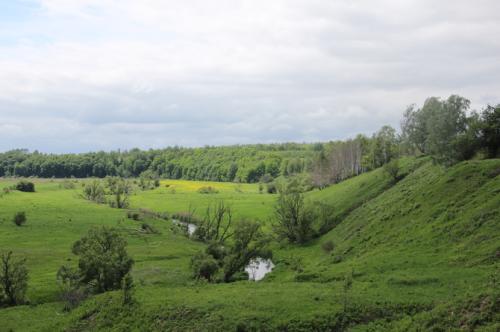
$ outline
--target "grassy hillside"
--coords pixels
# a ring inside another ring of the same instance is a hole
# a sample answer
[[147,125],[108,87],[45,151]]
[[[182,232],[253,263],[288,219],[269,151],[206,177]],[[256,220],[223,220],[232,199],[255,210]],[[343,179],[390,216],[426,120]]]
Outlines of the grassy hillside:
[[[194,283],[190,278],[189,259],[202,245],[174,233],[169,221],[147,220],[160,230],[161,234],[141,234],[137,223],[126,219],[123,211],[87,202],[79,197],[79,189],[63,189],[57,181],[37,183],[37,194],[13,192],[0,198],[0,251],[13,250],[17,255],[27,257],[30,274],[29,306],[0,309],[0,326],[18,331],[97,330],[274,330],[294,331],[340,329],[359,330],[418,330],[479,329],[494,331],[500,327],[498,288],[500,249],[500,160],[468,161],[445,170],[424,158],[402,160],[402,180],[395,184],[379,169],[322,190],[308,193],[307,199],[326,202],[334,207],[337,223],[329,233],[311,243],[301,246],[273,244],[276,269],[261,282],[237,282],[229,284]],[[94,297],[68,314],[57,301],[56,271],[59,265],[76,260],[69,250],[72,243],[94,224],[105,224],[119,227],[129,242],[129,250],[136,262],[133,273],[136,284],[137,305],[122,308],[118,291]],[[167,181],[158,189],[139,193],[131,198],[133,207],[173,212],[186,209],[190,203],[200,209],[210,200],[225,197],[242,217],[270,220],[274,195],[258,194],[258,186]],[[10,220],[15,212],[22,209],[27,212],[29,222],[19,229]],[[220,192],[212,195],[199,194],[197,188],[207,185],[215,186]],[[345,275],[352,276],[352,288],[343,291]],[[334,242],[333,252],[326,252],[321,246],[328,241]],[[8,184],[0,180],[0,187]]]

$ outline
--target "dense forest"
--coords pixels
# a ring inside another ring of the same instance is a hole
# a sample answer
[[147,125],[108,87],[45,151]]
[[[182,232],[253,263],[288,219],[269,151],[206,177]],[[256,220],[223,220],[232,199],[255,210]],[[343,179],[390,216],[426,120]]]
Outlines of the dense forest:
[[152,172],[163,178],[194,180],[229,181],[242,182],[258,182],[266,173],[271,179],[281,175],[301,173],[310,168],[316,150],[322,147],[312,144],[304,144],[287,143],[279,144],[192,148],[171,147],[157,150],[138,150],[88,153],[78,154],[46,154],[35,151],[31,153],[25,150],[15,150],[0,154],[0,176],[27,176],[64,178],[65,177],[104,177],[109,176],[136,177],[147,171]]
[[500,105],[486,107],[480,112],[470,111],[470,100],[453,94],[447,99],[432,97],[427,99],[421,108],[411,104],[403,114],[400,133],[390,126],[384,126],[371,136],[359,135],[353,139],[320,143],[292,143],[245,145],[193,148],[172,147],[161,149],[102,152],[75,154],[48,154],[23,150],[16,150],[0,153],[0,176],[8,176],[57,178],[74,177],[78,178],[115,176],[136,177],[146,174],[169,179],[204,180],[231,182],[268,182],[278,177],[305,173],[310,174],[313,186],[321,188],[384,165],[400,155],[430,155],[436,163],[448,166],[478,156],[492,158],[499,155],[500,135]]

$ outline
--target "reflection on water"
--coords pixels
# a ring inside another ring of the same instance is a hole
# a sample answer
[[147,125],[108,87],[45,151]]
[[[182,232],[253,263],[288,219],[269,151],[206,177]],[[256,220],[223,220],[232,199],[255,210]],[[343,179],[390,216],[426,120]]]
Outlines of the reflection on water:
[[263,279],[266,274],[270,272],[271,272],[275,265],[273,263],[270,259],[256,258],[257,259],[253,259],[245,269],[249,276],[249,280],[259,281],[259,280]]
[[173,219],[172,222],[177,225],[184,226],[182,227],[187,227],[187,231],[189,236],[190,236],[196,231],[197,227],[195,224],[193,224],[177,220]]
[[[245,270],[248,274],[250,280],[258,281],[263,279],[266,274],[270,273],[275,266],[270,259],[264,259],[259,257],[250,261],[250,263],[246,266]],[[176,225],[186,228],[189,236],[192,236],[195,231],[196,231],[197,227],[195,224],[193,224],[173,219],[172,222]]]

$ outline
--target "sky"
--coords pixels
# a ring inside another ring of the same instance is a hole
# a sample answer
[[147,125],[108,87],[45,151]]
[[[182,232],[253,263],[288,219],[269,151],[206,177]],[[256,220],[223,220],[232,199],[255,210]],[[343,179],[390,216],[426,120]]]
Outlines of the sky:
[[195,146],[278,142],[315,142],[354,137],[357,133],[371,134],[387,123],[398,128],[401,115],[409,104],[421,105],[429,96],[447,97],[452,94],[459,94],[471,100],[472,108],[479,110],[487,104],[500,104],[500,0],[379,0],[212,0],[0,0],[0,151],[21,148],[57,153],[138,148],[147,149],[176,145]]

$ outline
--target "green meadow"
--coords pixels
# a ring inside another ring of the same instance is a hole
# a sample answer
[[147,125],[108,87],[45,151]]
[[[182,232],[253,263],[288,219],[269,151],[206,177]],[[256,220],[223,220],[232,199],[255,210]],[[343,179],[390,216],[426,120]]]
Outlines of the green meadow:
[[[259,184],[217,182],[199,181],[171,180],[162,180],[159,188],[149,191],[136,192],[131,198],[131,208],[144,208],[153,210],[159,212],[167,212],[171,213],[182,212],[193,212],[199,217],[204,217],[207,207],[220,199],[228,203],[234,211],[234,217],[238,219],[254,219],[263,222],[267,222],[272,215],[275,196],[265,193],[265,188],[259,193]],[[215,189],[216,193],[210,194],[202,194],[197,191],[204,187],[210,187]]]
[[[319,190],[306,193],[306,201],[327,203],[333,206],[336,222],[326,234],[303,245],[292,245],[276,241],[272,242],[274,270],[261,281],[241,281],[225,284],[211,284],[193,281],[190,268],[190,257],[205,247],[203,243],[189,239],[168,220],[146,217],[145,221],[154,226],[158,233],[150,234],[141,231],[140,222],[127,218],[127,211],[87,201],[82,196],[82,185],[87,179],[58,180],[32,179],[36,187],[36,193],[12,191],[0,195],[0,252],[13,251],[16,257],[26,258],[29,272],[28,304],[0,310],[0,331],[165,331],[237,331],[280,330],[284,331],[335,330],[374,331],[382,330],[413,331],[481,330],[496,331],[500,328],[498,285],[500,250],[500,160],[466,161],[449,168],[434,165],[428,158],[408,158],[400,160],[403,178],[394,184],[381,168]],[[132,272],[135,284],[136,305],[123,308],[119,291],[93,296],[72,311],[64,312],[56,276],[58,268],[64,264],[77,265],[77,258],[71,252],[71,245],[93,227],[103,225],[117,228],[128,242],[128,251],[135,261]],[[271,232],[276,195],[260,192],[258,184],[245,184],[174,180],[162,180],[158,188],[144,191],[135,190],[130,199],[130,210],[144,209],[171,214],[190,210],[202,217],[207,205],[222,199],[232,207],[236,219],[251,219],[265,223],[265,232]],[[27,223],[19,228],[11,221],[17,211],[26,211]],[[12,179],[2,179],[0,190],[17,182]],[[217,193],[203,194],[197,190],[209,186]],[[352,287],[345,288],[346,274],[352,277]],[[333,251],[324,250],[324,243],[333,243]],[[68,180],[74,184],[74,188],[66,189]]]

